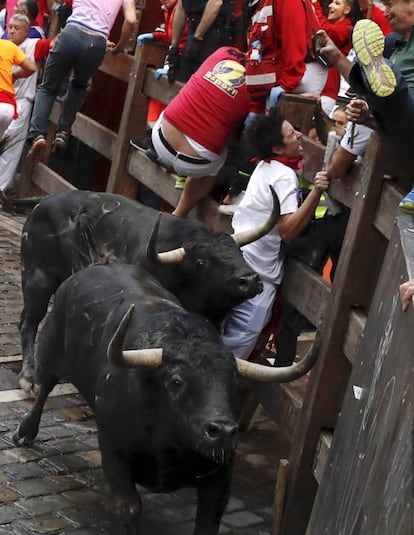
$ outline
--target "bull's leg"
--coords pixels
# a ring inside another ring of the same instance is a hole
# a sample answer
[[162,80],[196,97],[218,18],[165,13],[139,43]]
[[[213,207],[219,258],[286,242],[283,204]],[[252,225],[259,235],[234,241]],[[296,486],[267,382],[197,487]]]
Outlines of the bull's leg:
[[142,504],[140,496],[136,489],[135,483],[133,479],[132,469],[129,462],[118,454],[105,448],[101,444],[102,460],[102,466],[110,487],[116,498],[117,502],[118,511],[124,525],[127,535],[140,535],[139,521],[142,509]]
[[34,344],[39,324],[46,314],[50,297],[56,290],[58,286],[58,282],[55,278],[40,270],[22,273],[22,286],[24,302],[24,306],[21,315],[19,327],[20,329],[22,352],[23,358],[21,371],[19,375],[19,380],[20,386],[24,392],[31,395],[35,394],[34,350]]
[[42,383],[39,388],[36,399],[30,411],[25,416],[13,436],[13,440],[16,445],[23,446],[31,445],[37,435],[42,412],[43,410],[44,404],[49,394],[57,382],[57,380],[50,379],[50,381]]
[[195,524],[194,535],[217,535],[219,530],[221,519],[227,505],[229,499],[232,467],[232,463],[229,466],[222,469],[217,473],[213,474],[209,477],[205,478],[197,488],[197,511]]

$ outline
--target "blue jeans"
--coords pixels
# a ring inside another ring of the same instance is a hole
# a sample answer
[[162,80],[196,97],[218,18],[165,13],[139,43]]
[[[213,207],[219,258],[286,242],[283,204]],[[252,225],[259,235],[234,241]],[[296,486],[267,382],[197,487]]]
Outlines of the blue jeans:
[[397,86],[394,92],[388,97],[379,97],[373,94],[360,66],[357,62],[352,68],[350,75],[350,79],[351,87],[359,94],[365,97],[371,109],[383,132],[386,141],[396,149],[404,158],[409,157],[411,158],[414,151],[414,138],[413,134],[414,114],[414,90],[409,88],[402,74],[393,64],[389,63],[396,77],[397,82]]
[[66,26],[58,38],[47,60],[42,82],[37,89],[29,133],[29,137],[47,133],[49,116],[55,100],[59,92],[60,87],[69,73],[73,70],[68,89],[63,101],[63,109],[57,125],[58,131],[70,131],[77,113],[82,106],[86,97],[88,81],[96,72],[104,57],[106,49],[106,40],[102,35],[89,33],[77,26],[71,24]]

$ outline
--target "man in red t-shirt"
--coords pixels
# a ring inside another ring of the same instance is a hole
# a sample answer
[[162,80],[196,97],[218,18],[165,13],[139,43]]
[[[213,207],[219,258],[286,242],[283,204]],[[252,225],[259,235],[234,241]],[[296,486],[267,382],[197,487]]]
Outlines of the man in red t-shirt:
[[227,155],[227,145],[231,135],[241,128],[249,110],[249,101],[245,81],[244,54],[234,47],[221,47],[206,60],[192,76],[179,93],[169,104],[152,129],[152,140],[157,157],[160,164],[187,178],[182,195],[174,212],[178,217],[184,217],[203,198],[208,194],[215,180],[215,176],[223,165]]

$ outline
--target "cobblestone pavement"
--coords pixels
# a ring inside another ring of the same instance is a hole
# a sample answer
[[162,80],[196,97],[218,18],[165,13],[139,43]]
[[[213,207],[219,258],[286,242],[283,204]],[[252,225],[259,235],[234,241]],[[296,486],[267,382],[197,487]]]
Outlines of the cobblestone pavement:
[[[100,454],[98,449],[96,429],[92,413],[81,396],[64,389],[70,385],[63,385],[60,394],[48,399],[42,419],[39,434],[33,446],[29,448],[15,448],[11,438],[23,414],[30,408],[32,401],[25,399],[18,387],[17,375],[20,367],[20,347],[17,326],[18,318],[21,308],[20,273],[19,258],[21,218],[6,216],[0,212],[0,535],[54,534],[59,533],[70,535],[122,534],[100,465]],[[272,507],[277,465],[280,458],[286,456],[288,449],[287,439],[282,439],[276,425],[263,416],[256,421],[251,431],[242,434],[239,445],[231,498],[219,533],[243,535],[270,535],[272,522]],[[152,494],[142,491],[144,509],[142,527],[142,535],[192,535],[195,512],[195,492],[188,488],[173,494]]]

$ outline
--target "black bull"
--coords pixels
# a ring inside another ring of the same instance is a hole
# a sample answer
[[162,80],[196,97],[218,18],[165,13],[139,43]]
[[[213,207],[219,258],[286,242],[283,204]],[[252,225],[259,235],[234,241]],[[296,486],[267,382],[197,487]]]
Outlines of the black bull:
[[[159,212],[119,195],[81,191],[73,191],[51,196],[41,201],[35,208],[24,225],[21,244],[22,284],[24,307],[21,315],[20,326],[23,360],[20,382],[22,389],[30,393],[34,383],[33,368],[34,342],[39,324],[45,315],[50,297],[64,280],[76,271],[100,261],[110,252],[120,263],[141,264],[159,280],[163,286],[177,296],[183,306],[189,310],[200,313],[218,325],[233,306],[259,293],[263,289],[259,276],[244,263],[239,246],[260,237],[274,227],[279,213],[279,204],[274,191],[274,210],[267,222],[260,227],[231,237],[223,233],[212,233],[201,222],[181,219],[163,213],[159,226],[157,239],[150,240]],[[149,241],[152,246],[146,251]]]
[[196,487],[198,496],[195,535],[216,535],[230,492],[230,481],[237,437],[238,385],[240,375],[254,379],[281,382],[295,379],[308,371],[316,358],[317,344],[300,363],[286,368],[260,366],[235,359],[222,343],[217,330],[204,317],[186,311],[171,294],[142,269],[131,265],[109,264],[89,267],[75,274],[63,283],[57,291],[53,308],[39,337],[36,359],[39,389],[36,401],[14,435],[15,443],[26,445],[33,441],[37,434],[43,406],[50,391],[62,376],[73,383],[95,411],[103,468],[123,519],[130,533],[137,533],[142,502],[135,486],[136,482],[154,491],[169,491],[182,487]]

